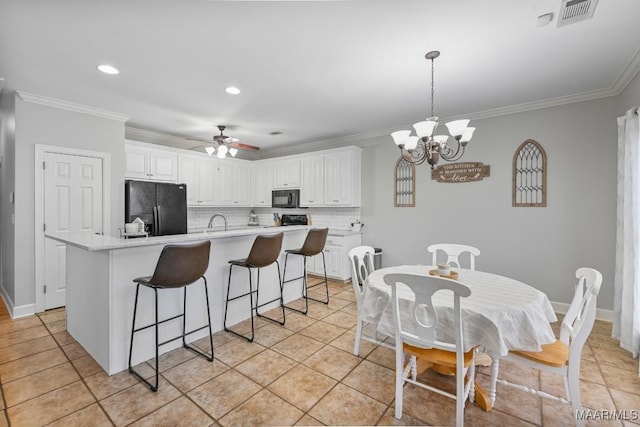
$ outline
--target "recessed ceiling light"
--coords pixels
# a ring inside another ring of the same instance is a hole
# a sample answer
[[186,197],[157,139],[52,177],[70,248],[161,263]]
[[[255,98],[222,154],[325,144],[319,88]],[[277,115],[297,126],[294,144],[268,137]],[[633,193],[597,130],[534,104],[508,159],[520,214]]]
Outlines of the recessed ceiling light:
[[116,75],[119,74],[119,70],[116,68],[110,65],[106,64],[102,64],[97,67],[99,71],[103,72],[104,73],[112,75]]
[[228,87],[224,90],[229,94],[231,94],[236,95],[241,93],[240,89],[234,86],[229,86],[231,87]]

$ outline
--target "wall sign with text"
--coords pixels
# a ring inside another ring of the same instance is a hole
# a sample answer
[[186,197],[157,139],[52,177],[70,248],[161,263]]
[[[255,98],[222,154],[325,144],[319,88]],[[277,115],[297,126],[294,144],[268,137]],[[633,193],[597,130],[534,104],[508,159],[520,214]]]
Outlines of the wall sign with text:
[[452,163],[439,166],[432,170],[431,178],[439,182],[452,183],[458,183],[478,181],[490,176],[490,165],[486,165],[481,162],[462,162],[460,163]]

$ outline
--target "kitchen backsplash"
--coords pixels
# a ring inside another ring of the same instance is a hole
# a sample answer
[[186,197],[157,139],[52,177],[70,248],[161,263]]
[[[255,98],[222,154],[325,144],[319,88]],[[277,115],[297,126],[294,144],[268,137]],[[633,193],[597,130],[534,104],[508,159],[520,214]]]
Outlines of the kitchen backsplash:
[[[261,226],[273,225],[273,213],[276,212],[280,214],[306,214],[310,216],[312,225],[320,227],[327,227],[335,229],[349,229],[352,222],[360,218],[361,208],[356,208],[334,207],[329,208],[287,209],[255,208],[255,212],[258,216]],[[226,217],[228,226],[239,226],[248,224],[251,208],[221,207],[188,207],[187,211],[188,215],[188,229],[207,227],[210,217],[216,213],[221,213]],[[219,226],[224,223],[220,218],[216,218],[214,222],[214,226]]]

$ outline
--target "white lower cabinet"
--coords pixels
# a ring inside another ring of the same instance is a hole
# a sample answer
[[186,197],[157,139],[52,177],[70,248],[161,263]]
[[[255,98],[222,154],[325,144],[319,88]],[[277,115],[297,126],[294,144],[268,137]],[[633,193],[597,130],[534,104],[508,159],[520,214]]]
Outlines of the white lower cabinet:
[[[349,251],[354,247],[361,245],[361,234],[357,233],[345,235],[336,231],[332,236],[331,231],[325,244],[324,253],[327,277],[344,281],[351,279],[351,265],[348,256]],[[307,273],[322,277],[324,274],[322,253],[315,256],[307,258]]]

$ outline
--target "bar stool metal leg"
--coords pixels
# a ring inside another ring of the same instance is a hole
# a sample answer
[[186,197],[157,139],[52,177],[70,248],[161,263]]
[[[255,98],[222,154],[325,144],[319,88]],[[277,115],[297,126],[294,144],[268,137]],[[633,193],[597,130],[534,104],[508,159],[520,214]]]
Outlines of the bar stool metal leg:
[[[283,300],[283,295],[282,278],[280,274],[280,266],[277,260],[275,262],[277,267],[279,288],[280,293],[279,298],[264,302],[260,305],[259,300],[260,274],[260,269],[258,269],[258,279],[256,291],[256,315],[267,319],[281,325],[285,324],[286,319]],[[260,313],[259,308],[272,303],[276,301],[279,301],[282,313],[282,321],[275,318],[270,317]]]
[[[225,331],[229,332],[239,337],[246,339],[250,342],[253,342],[254,336],[254,326],[253,311],[254,309],[253,298],[252,275],[251,268],[247,267],[247,269],[249,276],[249,292],[236,296],[232,298],[229,297],[230,289],[233,264],[231,264],[229,271],[227,294],[225,306],[225,312],[223,325]],[[249,296],[250,302],[251,337],[248,337],[233,330],[227,327],[227,317],[229,302],[239,299],[246,296]]]
[[288,251],[285,255],[285,261],[283,274],[282,279],[282,285],[284,288],[284,284],[302,279],[302,296],[304,300],[305,304],[305,310],[298,309],[289,305],[285,305],[283,304],[283,308],[298,312],[306,315],[308,312],[307,284],[306,277],[307,277],[306,264],[306,256],[303,256],[303,275],[301,276],[286,280],[286,274],[288,257],[290,253]]

